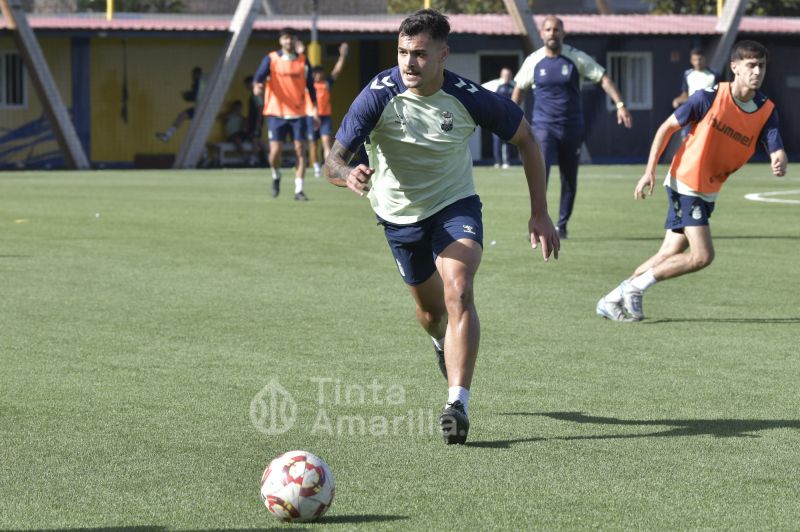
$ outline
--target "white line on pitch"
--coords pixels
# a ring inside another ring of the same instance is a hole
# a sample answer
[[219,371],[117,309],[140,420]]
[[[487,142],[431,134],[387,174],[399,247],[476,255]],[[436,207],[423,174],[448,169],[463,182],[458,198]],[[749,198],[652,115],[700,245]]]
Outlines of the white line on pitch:
[[800,200],[792,199],[775,199],[771,196],[794,195],[800,194],[800,190],[790,190],[786,191],[776,191],[757,193],[750,193],[743,196],[748,200],[772,203],[795,204],[800,204]]

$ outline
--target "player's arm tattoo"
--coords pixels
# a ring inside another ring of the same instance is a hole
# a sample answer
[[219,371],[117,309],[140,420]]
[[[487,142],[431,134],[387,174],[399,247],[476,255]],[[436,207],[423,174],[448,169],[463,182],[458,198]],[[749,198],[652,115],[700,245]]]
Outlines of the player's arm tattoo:
[[337,140],[335,140],[330,153],[326,160],[324,169],[326,179],[331,183],[337,186],[343,187],[347,187],[347,177],[351,170],[349,164],[355,155],[348,150]]

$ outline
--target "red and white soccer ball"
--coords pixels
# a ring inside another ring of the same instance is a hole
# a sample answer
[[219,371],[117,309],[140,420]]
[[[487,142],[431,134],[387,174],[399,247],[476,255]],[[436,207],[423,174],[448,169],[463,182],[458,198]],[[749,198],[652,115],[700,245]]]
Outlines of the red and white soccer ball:
[[333,476],[327,464],[320,458],[311,453],[303,451],[290,451],[272,460],[263,473],[261,480],[261,498],[268,510],[277,518],[286,522],[294,522],[313,521],[321,517],[331,505],[335,494],[335,484]]

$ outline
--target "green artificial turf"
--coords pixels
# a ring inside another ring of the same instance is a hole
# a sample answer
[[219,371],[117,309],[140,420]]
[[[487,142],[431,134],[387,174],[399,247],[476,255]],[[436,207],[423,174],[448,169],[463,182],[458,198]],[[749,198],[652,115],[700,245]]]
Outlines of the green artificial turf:
[[[718,259],[706,270],[654,286],[644,297],[645,321],[628,325],[596,317],[594,303],[660,246],[666,202],[659,186],[653,198],[635,203],[632,192],[642,166],[584,166],[574,215],[559,260],[546,263],[526,244],[527,192],[521,170],[476,169],[476,182],[484,204],[485,252],[475,287],[482,328],[481,349],[470,401],[471,432],[467,446],[445,447],[435,425],[447,394],[429,341],[414,319],[413,306],[366,199],[311,178],[307,184],[308,203],[292,201],[289,178],[279,199],[270,198],[268,170],[0,173],[0,529],[124,528],[181,530],[256,529],[282,525],[268,514],[258,498],[260,473],[272,458],[289,449],[308,449],[328,461],[337,482],[336,500],[320,524],[287,527],[338,529],[793,529],[800,522],[799,303],[797,277],[800,205],[748,202],[745,193],[800,190],[794,167],[787,179],[772,178],[767,165],[748,165],[726,183],[711,222]],[[559,189],[556,169],[549,196],[552,215],[557,211]]]

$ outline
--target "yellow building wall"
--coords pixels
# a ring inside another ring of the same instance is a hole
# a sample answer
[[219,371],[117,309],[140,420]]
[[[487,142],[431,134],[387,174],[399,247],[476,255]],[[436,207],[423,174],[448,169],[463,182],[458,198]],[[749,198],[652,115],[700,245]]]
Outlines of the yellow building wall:
[[[206,74],[210,72],[222,43],[222,39],[190,40],[141,38],[135,37],[124,40],[114,37],[91,39],[91,150],[93,161],[131,162],[137,153],[155,154],[176,152],[188,128],[188,121],[167,144],[156,138],[155,133],[166,129],[182,110],[194,104],[182,100],[181,93],[191,87],[191,71],[194,66],[200,66]],[[123,50],[127,53],[128,115],[127,124],[121,117],[123,82]]]
[[[40,46],[62,99],[68,108],[72,106],[71,39],[66,37],[63,38],[48,38],[40,39]],[[26,65],[26,79],[27,105],[21,108],[11,107],[0,107],[0,134],[5,135],[41,118],[44,113],[44,107],[31,81],[28,69]],[[57,142],[53,140],[33,144],[30,137],[22,137],[6,142],[2,149],[5,153],[16,146],[21,148],[0,160],[0,164],[18,163],[50,153],[60,151]],[[1,36],[0,41],[0,51],[13,51],[18,52],[15,41],[9,36]]]
[[[143,34],[123,39],[115,36],[92,37],[90,41],[90,77],[89,96],[91,111],[89,157],[93,163],[132,164],[137,154],[173,154],[177,152],[190,124],[184,123],[169,143],[162,143],[154,134],[167,129],[181,111],[193,105],[183,100],[181,93],[190,88],[192,67],[199,66],[209,75],[224,46],[224,38],[194,37],[153,38]],[[278,46],[277,38],[264,38],[252,36],[219,111],[220,117],[232,100],[241,100],[245,105],[250,94],[243,82],[244,78],[255,73],[263,57]],[[334,133],[352,101],[360,91],[360,44],[351,40],[347,62],[332,91]],[[67,107],[72,104],[71,41],[69,37],[44,37],[38,40]],[[23,109],[0,109],[0,128],[4,131],[14,129],[39,118],[44,110],[32,86],[28,83],[28,106]],[[329,74],[338,57],[338,42],[322,40],[322,65]],[[125,53],[127,57],[127,123],[121,116]],[[212,129],[209,143],[222,140],[222,121],[217,119]],[[58,147],[54,140],[34,146],[36,151],[57,151]],[[14,42],[10,37],[1,37],[0,50],[16,49]]]
[[[155,133],[167,129],[178,113],[192,105],[182,99],[181,93],[189,89],[191,84],[191,68],[200,65],[206,75],[210,73],[224,45],[223,38],[178,38],[170,39],[141,37],[127,38],[128,124],[120,117],[123,72],[123,47],[121,38],[92,38],[91,48],[92,158],[96,161],[131,162],[137,153],[158,154],[176,153],[188,129],[188,123],[184,123],[168,144],[156,139]],[[220,118],[232,100],[241,100],[246,105],[249,93],[243,82],[244,78],[255,73],[264,56],[278,47],[277,39],[251,38],[219,112]],[[334,128],[338,126],[351,101],[359,93],[359,46],[352,42],[346,65],[333,88]],[[323,42],[323,66],[329,73],[338,57],[324,54],[327,42]],[[222,140],[222,123],[219,119],[212,129],[209,143]]]

